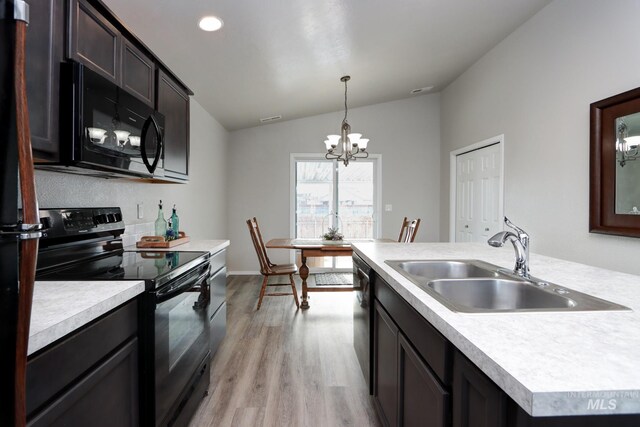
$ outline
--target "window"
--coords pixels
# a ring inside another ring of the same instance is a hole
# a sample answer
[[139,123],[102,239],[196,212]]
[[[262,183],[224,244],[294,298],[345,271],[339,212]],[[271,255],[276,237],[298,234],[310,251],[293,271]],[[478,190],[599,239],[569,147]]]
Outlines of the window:
[[[369,159],[350,162],[347,168],[340,162],[325,159],[320,156],[300,156],[293,156],[292,167],[293,197],[292,234],[297,238],[317,239],[327,232],[329,227],[337,227],[346,239],[352,240],[377,238],[379,229],[378,208],[378,194],[379,158],[373,156]],[[329,257],[324,260],[320,258],[317,267],[348,267],[351,260],[344,257],[335,258]]]

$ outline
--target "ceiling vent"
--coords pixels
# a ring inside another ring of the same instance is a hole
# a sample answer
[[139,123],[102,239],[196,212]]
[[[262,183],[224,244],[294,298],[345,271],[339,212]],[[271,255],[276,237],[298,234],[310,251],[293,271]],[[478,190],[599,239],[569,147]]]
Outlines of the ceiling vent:
[[268,123],[274,121],[276,121],[282,119],[282,117],[281,115],[278,115],[269,117],[263,118],[261,118],[260,121],[262,123]]
[[429,91],[435,86],[428,86],[426,87],[415,89],[414,89],[409,93],[413,95],[418,94]]

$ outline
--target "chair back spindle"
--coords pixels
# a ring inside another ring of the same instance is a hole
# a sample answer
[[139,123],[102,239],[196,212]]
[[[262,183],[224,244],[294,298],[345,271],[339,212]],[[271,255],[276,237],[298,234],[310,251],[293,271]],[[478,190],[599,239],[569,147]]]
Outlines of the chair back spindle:
[[398,242],[406,243],[410,243],[414,242],[421,220],[421,219],[408,220],[408,218],[404,216],[403,222],[398,240]]

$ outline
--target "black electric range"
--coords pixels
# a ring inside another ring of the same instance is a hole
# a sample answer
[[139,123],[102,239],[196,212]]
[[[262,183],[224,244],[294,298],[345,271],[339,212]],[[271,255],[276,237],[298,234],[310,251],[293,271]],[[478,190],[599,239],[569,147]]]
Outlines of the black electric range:
[[138,297],[139,318],[138,341],[140,360],[140,426],[185,425],[209,386],[210,338],[208,310],[211,302],[209,252],[195,252],[140,250],[124,250],[121,237],[125,228],[120,208],[41,209],[40,216],[45,229],[40,242],[36,279],[39,286],[46,286],[46,281],[73,281],[84,287],[87,281],[103,281],[144,280],[145,292]]
[[112,281],[131,280],[144,280],[149,287],[158,288],[187,269],[204,261],[208,258],[208,254],[200,252],[156,251],[148,251],[140,252],[136,251],[114,250],[104,255],[60,265],[44,270],[40,270],[36,280],[44,281],[108,280]]

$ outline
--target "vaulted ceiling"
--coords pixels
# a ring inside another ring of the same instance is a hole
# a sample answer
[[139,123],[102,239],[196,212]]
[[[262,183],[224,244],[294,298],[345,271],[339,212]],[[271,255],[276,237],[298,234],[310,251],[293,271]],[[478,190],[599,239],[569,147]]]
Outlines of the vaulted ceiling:
[[[232,130],[260,125],[259,118],[280,115],[286,120],[343,109],[343,85],[338,79],[349,73],[349,106],[353,107],[406,98],[413,89],[432,86],[431,93],[441,90],[484,54],[547,4],[550,0],[206,0],[103,0],[195,93],[196,100],[228,130]],[[217,15],[224,21],[224,27],[218,32],[204,32],[198,28],[198,20],[204,15]]]

